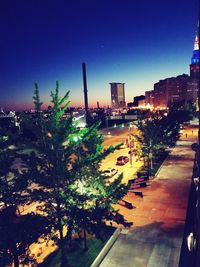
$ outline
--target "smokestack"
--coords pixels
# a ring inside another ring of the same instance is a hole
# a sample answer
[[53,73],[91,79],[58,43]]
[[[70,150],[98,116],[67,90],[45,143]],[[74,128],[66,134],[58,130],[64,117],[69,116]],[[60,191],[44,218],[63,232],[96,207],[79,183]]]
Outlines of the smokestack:
[[82,67],[83,79],[84,95],[84,99],[85,105],[86,116],[87,116],[88,108],[88,101],[87,88],[87,84],[86,69],[86,64],[84,63],[82,63]]

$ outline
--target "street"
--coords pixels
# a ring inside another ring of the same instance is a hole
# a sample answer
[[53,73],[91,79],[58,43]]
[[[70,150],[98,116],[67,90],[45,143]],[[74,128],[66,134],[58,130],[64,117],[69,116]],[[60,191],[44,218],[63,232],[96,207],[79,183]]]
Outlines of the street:
[[[139,169],[143,164],[143,161],[138,160],[138,158],[133,156],[132,157],[132,167],[130,161],[130,156],[128,152],[130,151],[130,148],[121,148],[123,149],[116,150],[112,153],[107,156],[105,160],[102,161],[102,164],[101,169],[104,170],[112,167],[118,170],[118,174],[123,173],[123,176],[122,183],[127,183],[129,179],[132,179],[136,174]],[[116,145],[122,143],[126,142],[125,141],[128,137],[130,133],[130,128],[129,127],[126,127],[122,128],[113,128],[108,130],[106,129],[101,131],[100,133],[104,135],[104,147],[107,148],[111,145]],[[116,165],[116,161],[119,156],[126,156],[129,158],[129,162],[122,166],[118,166]],[[136,133],[136,129],[132,128],[131,133]],[[113,181],[114,177],[113,177],[108,180]],[[110,131],[110,135],[106,134]]]
[[102,267],[177,267],[179,263],[180,252],[182,243],[189,195],[193,168],[194,152],[191,148],[191,144],[197,141],[197,127],[188,126],[183,129],[180,139],[172,150],[170,154],[161,167],[157,175],[148,187],[140,189],[145,197],[141,198],[133,195],[127,195],[124,199],[130,202],[135,208],[131,210],[116,204],[116,207],[128,222],[132,222],[133,226],[127,230],[123,228],[121,233],[108,253],[100,265]]

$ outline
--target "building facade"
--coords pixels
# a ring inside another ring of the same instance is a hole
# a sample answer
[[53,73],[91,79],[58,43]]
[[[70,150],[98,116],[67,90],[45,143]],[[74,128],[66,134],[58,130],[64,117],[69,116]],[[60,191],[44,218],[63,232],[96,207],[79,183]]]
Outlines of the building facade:
[[138,107],[140,102],[141,105],[141,103],[145,104],[145,96],[143,95],[139,95],[141,96],[137,96],[133,98],[133,103],[135,107]]
[[200,75],[199,68],[199,44],[198,35],[196,35],[194,43],[193,55],[192,55],[190,67],[190,76],[194,78],[199,79],[199,73]]
[[198,92],[198,81],[200,73],[199,72],[199,43],[198,36],[195,37],[193,54],[190,66],[190,76],[186,74],[183,74],[176,77],[167,78],[158,82],[154,84],[154,90],[145,92],[146,105],[152,106],[156,108],[165,108],[170,107],[176,105],[180,105],[184,104],[188,102],[195,103],[197,98]]
[[198,89],[198,84],[197,79],[193,78],[186,74],[183,74],[176,77],[167,78],[163,80],[158,81],[160,82],[154,84],[154,88],[153,92],[151,91],[146,92],[146,103],[158,108],[163,108],[170,107],[177,104],[183,104],[187,102],[190,102],[195,103],[197,97]]
[[112,109],[122,109],[126,107],[125,96],[125,83],[110,83],[111,89],[111,105]]
[[145,94],[145,99],[146,105],[151,106],[153,106],[154,102],[154,91],[152,90],[148,91],[146,91]]

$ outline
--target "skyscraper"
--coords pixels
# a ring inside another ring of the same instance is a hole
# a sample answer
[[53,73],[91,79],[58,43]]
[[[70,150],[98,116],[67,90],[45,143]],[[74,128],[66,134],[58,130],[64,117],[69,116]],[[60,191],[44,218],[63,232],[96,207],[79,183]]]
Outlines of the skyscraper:
[[119,109],[124,108],[126,107],[125,98],[125,86],[124,88],[125,83],[110,83],[111,89],[111,107],[114,109]]
[[198,35],[196,35],[194,43],[193,55],[191,60],[190,69],[190,75],[193,79],[194,78],[198,79],[199,77],[199,72],[200,74],[199,69],[199,44]]

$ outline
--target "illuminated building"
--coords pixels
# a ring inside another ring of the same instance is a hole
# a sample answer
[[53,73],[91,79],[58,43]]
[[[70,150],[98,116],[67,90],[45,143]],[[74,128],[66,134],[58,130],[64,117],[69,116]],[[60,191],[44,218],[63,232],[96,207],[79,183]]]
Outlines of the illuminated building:
[[148,105],[153,106],[154,102],[154,91],[152,90],[148,91],[146,91],[145,94],[145,99],[146,105]]
[[176,77],[167,78],[158,82],[154,84],[154,90],[145,92],[146,105],[150,105],[156,108],[165,107],[170,107],[176,105],[182,105],[188,102],[195,104],[197,98],[198,90],[199,66],[199,40],[197,34],[194,43],[194,47],[193,54],[190,66],[190,76],[186,74],[183,74]]
[[198,36],[196,35],[194,43],[193,55],[191,60],[190,69],[190,76],[197,79],[199,78],[199,43]]
[[124,85],[126,85],[123,83],[110,83],[111,89],[111,107],[114,109],[122,109],[126,107],[125,96],[125,89]]
[[136,107],[142,104],[143,106],[145,103],[145,96],[143,95],[138,96],[134,97],[133,102],[135,107]]
[[169,107],[174,105],[175,104],[183,104],[187,102],[193,102],[193,104],[196,100],[198,89],[198,84],[196,79],[185,74],[183,74],[176,77],[167,78],[163,80],[160,80],[158,83],[154,84],[154,91],[153,106],[156,107]]
[[15,113],[16,112],[10,111],[8,114],[4,113],[3,109],[1,107],[0,116],[0,127],[3,127],[8,129],[16,127],[19,127],[19,123],[17,119],[17,117]]

